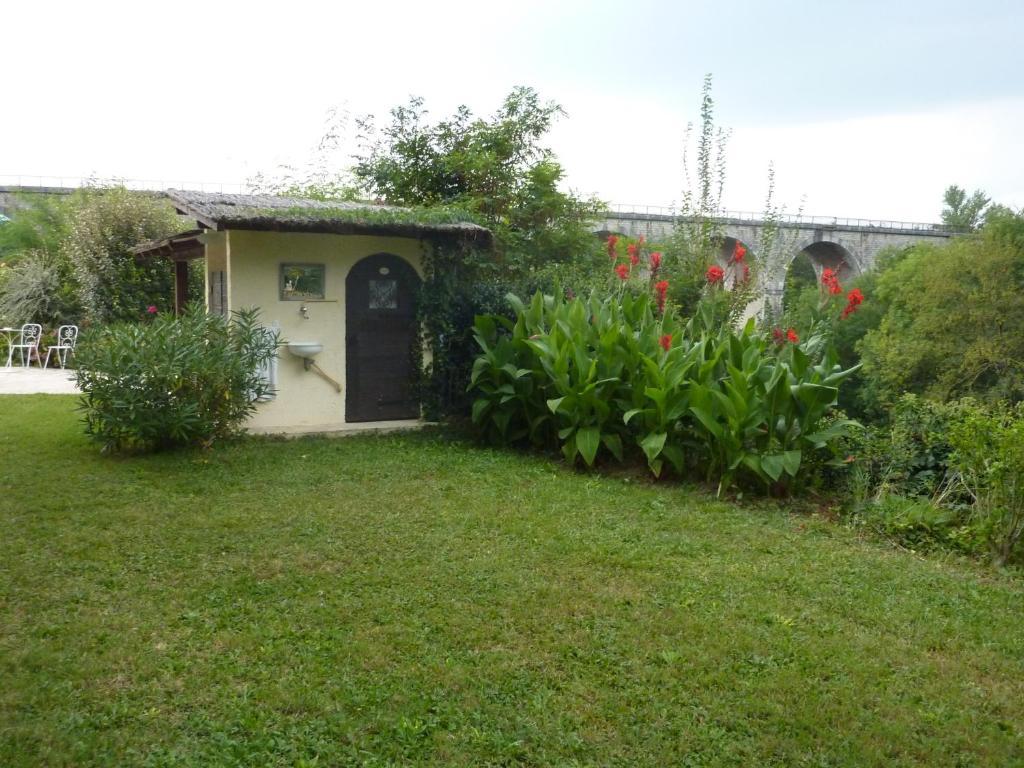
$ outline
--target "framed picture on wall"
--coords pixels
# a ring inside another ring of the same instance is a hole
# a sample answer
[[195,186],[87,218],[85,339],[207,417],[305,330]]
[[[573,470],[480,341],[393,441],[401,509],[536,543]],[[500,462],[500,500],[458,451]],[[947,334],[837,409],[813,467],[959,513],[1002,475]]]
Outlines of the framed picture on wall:
[[285,301],[323,300],[325,296],[325,264],[305,264],[285,263],[280,265],[280,300]]

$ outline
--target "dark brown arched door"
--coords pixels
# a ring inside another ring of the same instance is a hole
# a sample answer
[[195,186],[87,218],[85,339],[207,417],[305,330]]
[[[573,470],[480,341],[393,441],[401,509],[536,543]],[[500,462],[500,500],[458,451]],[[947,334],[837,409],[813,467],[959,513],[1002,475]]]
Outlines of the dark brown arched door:
[[420,410],[414,395],[414,346],[417,342],[416,321],[416,301],[420,280],[414,269],[405,260],[390,254],[377,254],[360,260],[350,271],[346,280],[346,422],[359,422],[419,418]]

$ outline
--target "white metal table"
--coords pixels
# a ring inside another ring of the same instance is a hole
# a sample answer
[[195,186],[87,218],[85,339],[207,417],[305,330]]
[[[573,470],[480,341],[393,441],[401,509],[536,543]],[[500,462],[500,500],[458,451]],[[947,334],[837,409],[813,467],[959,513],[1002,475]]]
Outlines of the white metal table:
[[4,328],[0,328],[0,333],[2,333],[6,336],[8,344],[8,356],[5,367],[9,368],[12,367],[13,351],[13,344],[14,334],[20,333],[21,328],[2,327]]

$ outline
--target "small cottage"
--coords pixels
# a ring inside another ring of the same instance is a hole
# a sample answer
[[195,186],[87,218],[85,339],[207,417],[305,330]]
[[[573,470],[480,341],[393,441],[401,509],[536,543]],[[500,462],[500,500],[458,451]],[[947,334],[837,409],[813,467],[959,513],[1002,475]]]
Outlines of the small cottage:
[[391,426],[419,419],[421,413],[413,391],[417,353],[416,298],[423,275],[424,258],[437,246],[453,240],[485,247],[490,244],[490,231],[468,222],[429,223],[409,210],[387,206],[264,195],[239,195],[170,190],[166,193],[180,214],[195,227],[174,236],[138,247],[139,257],[165,257],[175,262],[176,311],[181,311],[188,284],[188,262],[202,259],[207,311],[225,314],[243,308],[258,307],[265,325],[279,332],[283,342],[277,358],[267,371],[277,394],[262,402],[248,424],[249,431],[267,433],[327,432],[376,426]]

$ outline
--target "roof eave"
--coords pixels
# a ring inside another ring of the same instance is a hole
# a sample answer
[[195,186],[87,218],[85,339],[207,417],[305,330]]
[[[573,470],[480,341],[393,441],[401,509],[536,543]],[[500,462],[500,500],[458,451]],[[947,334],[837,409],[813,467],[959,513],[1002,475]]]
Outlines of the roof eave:
[[458,225],[403,223],[367,223],[348,221],[316,220],[306,221],[283,221],[278,219],[262,217],[242,220],[221,219],[216,222],[218,230],[236,230],[274,232],[292,232],[316,234],[369,235],[426,238],[444,238],[455,237],[489,244],[492,236],[488,229],[474,225]]

